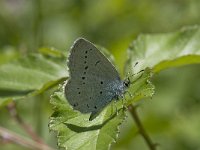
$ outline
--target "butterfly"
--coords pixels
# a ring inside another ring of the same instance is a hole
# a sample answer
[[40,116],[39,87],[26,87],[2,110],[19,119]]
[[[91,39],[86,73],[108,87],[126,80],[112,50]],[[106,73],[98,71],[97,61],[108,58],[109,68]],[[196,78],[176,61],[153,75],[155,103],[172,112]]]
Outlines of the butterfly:
[[70,105],[72,105],[73,109],[80,111],[82,113],[91,113],[89,120],[93,120],[110,102],[114,100],[118,100],[125,92],[128,87],[129,87],[130,83],[129,79],[124,81],[120,78],[119,74],[112,63],[96,48],[94,44],[83,38],[78,38],[74,43],[70,50],[70,53],[68,59],[68,65],[70,77],[64,88],[65,96],[68,101]]

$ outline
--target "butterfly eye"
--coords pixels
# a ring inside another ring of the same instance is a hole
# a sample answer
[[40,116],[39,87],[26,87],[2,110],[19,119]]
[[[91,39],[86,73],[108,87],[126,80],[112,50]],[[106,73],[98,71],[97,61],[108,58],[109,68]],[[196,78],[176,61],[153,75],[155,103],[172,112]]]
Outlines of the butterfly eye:
[[127,87],[129,87],[130,83],[130,79],[128,77],[124,82],[124,86]]

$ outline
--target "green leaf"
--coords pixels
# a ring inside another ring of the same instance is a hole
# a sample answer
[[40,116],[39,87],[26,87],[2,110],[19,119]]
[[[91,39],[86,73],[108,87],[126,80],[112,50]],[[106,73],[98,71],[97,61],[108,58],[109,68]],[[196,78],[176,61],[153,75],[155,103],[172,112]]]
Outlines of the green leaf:
[[50,130],[57,131],[58,135],[57,134],[58,140],[58,146],[64,148],[72,150],[84,149],[91,150],[97,149],[98,150],[105,150],[109,148],[111,143],[116,141],[118,129],[119,124],[124,120],[125,115],[123,109],[118,110],[118,114],[116,118],[116,113],[112,113],[111,108],[112,107],[107,107],[97,118],[92,121],[89,121],[89,114],[81,114],[80,112],[73,110],[71,106],[68,104],[66,99],[63,94],[63,88],[61,88],[59,92],[55,92],[53,96],[51,98],[51,103],[53,106],[54,112],[51,117],[50,120],[49,126]]
[[[197,26],[193,26],[195,27],[190,27],[182,29],[176,32],[159,34],[151,35],[142,35],[138,37],[138,39],[131,44],[129,50],[129,61],[127,66],[127,72],[132,72],[133,68],[134,68],[135,72],[136,72],[147,67],[152,68],[153,73],[156,73],[162,70],[172,67],[176,67],[185,65],[190,64],[200,63],[200,28]],[[135,66],[136,62],[138,62],[139,63]]]
[[36,54],[32,54],[24,58],[22,58],[13,62],[6,64],[0,66],[0,106],[14,99],[18,99],[31,94],[35,94],[43,91],[57,84],[65,79],[68,75],[68,74],[64,61],[62,60],[47,58],[41,55]]

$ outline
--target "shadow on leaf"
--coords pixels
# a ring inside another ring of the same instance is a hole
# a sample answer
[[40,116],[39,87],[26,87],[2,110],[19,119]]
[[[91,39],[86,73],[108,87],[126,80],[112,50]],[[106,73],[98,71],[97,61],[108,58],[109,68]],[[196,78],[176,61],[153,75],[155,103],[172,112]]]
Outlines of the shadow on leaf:
[[78,133],[90,131],[96,130],[100,129],[105,125],[111,120],[118,115],[117,114],[116,112],[114,115],[113,115],[102,123],[102,124],[90,126],[88,127],[83,127],[68,123],[64,123],[69,129],[73,131]]

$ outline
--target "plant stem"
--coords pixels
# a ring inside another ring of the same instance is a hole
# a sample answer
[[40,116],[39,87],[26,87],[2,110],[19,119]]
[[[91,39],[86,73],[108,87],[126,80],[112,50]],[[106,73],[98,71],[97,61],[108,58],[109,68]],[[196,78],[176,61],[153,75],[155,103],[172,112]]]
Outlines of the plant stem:
[[17,112],[16,107],[14,102],[10,102],[12,103],[9,103],[7,107],[10,114],[13,119],[23,128],[28,135],[30,135],[31,138],[35,141],[39,143],[44,144],[44,143],[41,138],[37,135],[29,125],[27,125],[19,115]]
[[137,127],[138,127],[139,132],[144,139],[148,146],[150,150],[156,150],[156,144],[153,143],[150,137],[145,130],[139,118],[136,110],[136,106],[130,105],[128,107],[129,111],[131,114],[135,122]]
[[0,135],[1,139],[7,142],[12,142],[27,148],[37,150],[54,150],[54,149],[45,144],[44,144],[34,141],[31,140],[26,138],[27,137],[22,137],[22,136],[15,133],[5,128],[1,127],[0,128]]

